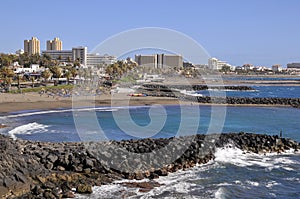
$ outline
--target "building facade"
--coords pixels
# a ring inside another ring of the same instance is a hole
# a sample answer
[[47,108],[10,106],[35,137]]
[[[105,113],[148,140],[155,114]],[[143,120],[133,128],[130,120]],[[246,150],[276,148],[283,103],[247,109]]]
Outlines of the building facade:
[[30,40],[24,40],[24,52],[30,54],[28,55],[40,54],[40,42],[36,37],[32,37],[32,39]]
[[283,69],[282,68],[280,64],[277,64],[272,66],[272,71],[275,72],[282,72]]
[[180,68],[183,67],[183,59],[181,55],[162,54],[155,54],[153,55],[135,55],[135,62],[140,66],[150,67],[155,68],[172,68],[176,67]]
[[73,47],[72,50],[50,50],[42,51],[42,55],[46,54],[50,56],[52,60],[56,60],[60,62],[72,62],[79,61],[79,62],[82,66],[89,67],[94,67],[100,65],[109,65],[114,63],[118,61],[117,60],[115,56],[106,55],[92,54],[88,54],[87,51],[87,47],[83,47],[81,46],[79,47]]
[[116,62],[117,60],[115,56],[104,55],[94,54],[87,54],[87,67],[94,67],[100,65],[107,65],[107,66]]
[[50,56],[52,60],[57,60],[60,62],[70,62],[79,61],[80,64],[84,66],[86,66],[87,62],[87,47],[75,47],[71,49],[73,50],[50,50],[42,51],[42,54],[46,54]]
[[288,70],[289,68],[292,69],[300,69],[300,63],[288,63],[287,66]]
[[72,55],[73,61],[79,61],[83,66],[87,66],[87,47],[83,47],[82,46],[78,47],[73,47],[72,50]]
[[232,66],[225,61],[221,61],[216,58],[212,58],[208,59],[208,68],[212,70],[221,70],[223,66],[227,66],[231,68]]
[[49,55],[50,56],[52,60],[57,60],[61,62],[73,62],[73,57],[72,50],[45,50],[47,51],[42,51],[42,55],[45,54]]
[[62,50],[62,42],[59,38],[55,38],[52,40],[48,40],[47,43],[47,51],[53,50],[60,51]]

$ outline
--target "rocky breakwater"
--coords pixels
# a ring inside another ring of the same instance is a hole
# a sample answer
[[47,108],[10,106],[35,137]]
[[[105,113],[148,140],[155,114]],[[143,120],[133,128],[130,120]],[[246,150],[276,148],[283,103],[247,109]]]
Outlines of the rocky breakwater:
[[193,101],[201,103],[205,103],[224,104],[242,104],[249,105],[247,104],[254,105],[272,105],[277,106],[275,105],[291,106],[296,108],[300,108],[300,98],[262,98],[254,97],[256,98],[244,97],[228,97],[224,98],[220,97],[213,97],[205,96],[197,97],[189,96],[185,96],[184,99],[186,100]]
[[230,90],[251,91],[256,90],[251,87],[242,85],[219,85],[221,86],[213,85],[203,85],[199,84],[185,85],[181,85],[173,84],[169,85],[159,84],[144,84],[141,88],[141,89],[152,90],[163,90],[168,89],[173,90],[171,89],[187,90],[191,91],[204,90],[212,89],[221,90]]
[[236,86],[232,85],[220,86],[210,85],[212,86],[204,85],[197,85],[199,84],[191,85],[178,85],[174,84],[174,85],[153,84],[152,84],[144,84],[144,85],[140,87],[138,91],[142,93],[146,94],[150,96],[163,97],[167,97],[184,98],[184,95],[179,92],[183,90],[190,91],[195,91],[212,89],[213,90],[236,90],[243,91],[256,90],[252,88],[253,87],[238,85]]
[[[116,179],[140,179],[147,178],[151,179],[166,175],[170,172],[175,172],[181,169],[186,169],[194,166],[197,164],[202,164],[214,159],[214,153],[216,148],[230,145],[241,149],[247,152],[262,153],[276,152],[280,153],[286,150],[292,149],[296,151],[300,149],[300,144],[292,140],[273,136],[243,133],[230,133],[232,134],[199,135],[174,138],[160,139],[150,139],[99,142],[77,143],[54,143],[36,142],[20,140],[13,140],[6,136],[0,135],[0,198],[53,198],[74,197],[74,192],[81,193],[92,193],[91,186],[100,186],[111,182]],[[160,185],[152,180],[147,183],[124,183],[123,185],[131,187],[139,187],[141,191],[148,191],[152,188]]]
[[144,93],[150,96],[165,97],[170,97],[177,98],[184,101],[188,101],[201,103],[208,104],[231,104],[236,105],[240,104],[245,105],[271,105],[278,106],[276,105],[291,106],[296,108],[300,108],[300,98],[280,98],[272,97],[268,98],[258,97],[231,97],[223,96],[225,97],[205,96],[195,96],[182,94],[179,90],[187,90],[192,91],[212,89],[217,90],[236,90],[245,91],[254,90],[253,88],[246,86],[217,86],[197,85],[167,85],[169,86],[158,84],[145,84],[140,88],[139,92]]

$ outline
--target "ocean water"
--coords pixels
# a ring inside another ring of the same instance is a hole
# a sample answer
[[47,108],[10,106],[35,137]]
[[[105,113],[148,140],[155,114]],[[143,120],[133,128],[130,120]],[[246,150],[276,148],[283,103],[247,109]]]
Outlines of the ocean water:
[[[265,97],[269,97],[290,98],[300,98],[300,86],[255,86],[249,85],[255,90],[249,91],[228,90],[224,90],[226,92],[221,94],[230,97],[257,97],[261,98]],[[218,96],[220,93],[220,91],[211,89],[213,90],[208,90],[196,91],[196,93],[201,94],[205,96]]]
[[244,80],[261,81],[300,81],[300,77],[298,76],[281,77],[263,76],[222,76],[222,79],[227,80],[233,80],[231,81],[240,80]]
[[154,180],[162,185],[155,188],[147,193],[141,193],[138,188],[129,188],[121,184],[124,182],[141,182],[150,180],[127,180],[117,181],[112,184],[93,188],[94,193],[90,195],[76,195],[77,199],[90,198],[104,198],[108,199],[121,198],[158,198],[176,199],[181,198],[188,199],[192,198],[199,199],[205,199],[210,198],[223,199],[242,198],[240,199],[273,198],[287,199],[292,198],[299,198],[300,194],[300,161],[299,154],[289,153],[281,155],[274,154],[260,155],[249,153],[245,153],[238,149],[228,147],[217,150],[215,154],[216,159],[204,165],[198,165],[193,168],[184,171],[182,170]]
[[31,140],[58,142],[66,141],[109,140],[137,139],[150,137],[155,138],[165,138],[182,135],[203,134],[212,133],[241,132],[258,133],[263,134],[278,135],[281,130],[284,137],[291,138],[300,142],[300,109],[285,107],[248,107],[222,106],[194,105],[190,106],[184,105],[170,105],[165,107],[156,106],[116,107],[112,108],[108,107],[88,108],[72,111],[72,109],[62,110],[19,112],[0,117],[0,122],[9,126],[9,128],[0,129],[1,133],[8,134],[15,138],[19,138]]
[[[16,112],[0,116],[0,123],[8,125],[9,128],[0,129],[0,133],[7,134],[16,139],[20,138],[25,139],[55,142],[89,140],[109,140],[138,139],[146,137],[163,138],[181,135],[200,134],[227,132],[248,132],[275,135],[282,131],[284,137],[290,138],[300,142],[300,109],[285,107],[248,107],[196,105],[170,106],[105,107],[83,108],[78,110],[62,109],[47,111],[36,110]],[[250,153],[246,153],[232,146],[217,149],[215,159],[204,165],[199,165],[187,170],[169,174],[154,180],[162,185],[146,193],[139,192],[139,188],[129,188],[121,184],[127,180],[117,181],[111,184],[93,188],[93,195],[76,195],[76,198],[186,198],[280,198],[300,198],[300,153],[291,151],[281,154],[273,154],[261,155]],[[283,88],[279,91],[270,90],[278,95],[299,96],[298,88],[288,87]]]

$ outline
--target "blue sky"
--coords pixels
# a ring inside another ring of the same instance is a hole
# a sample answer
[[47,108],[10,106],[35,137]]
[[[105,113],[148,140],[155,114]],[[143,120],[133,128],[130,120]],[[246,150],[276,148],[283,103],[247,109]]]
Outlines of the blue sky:
[[0,16],[2,20],[0,31],[0,52],[14,52],[18,49],[23,48],[23,40],[36,36],[41,42],[41,50],[45,49],[45,41],[58,36],[63,42],[63,48],[68,50],[72,47],[81,45],[86,46],[91,50],[98,44],[113,35],[129,29],[147,27],[159,27],[172,29],[183,33],[191,37],[199,43],[208,51],[210,55],[229,62],[234,65],[241,65],[245,63],[268,66],[279,63],[285,66],[288,62],[300,61],[300,1],[296,0],[219,0],[202,1],[198,0],[190,1],[144,0],[111,0],[107,1],[93,0],[78,1],[74,0],[53,0],[49,1],[37,0],[1,0]]

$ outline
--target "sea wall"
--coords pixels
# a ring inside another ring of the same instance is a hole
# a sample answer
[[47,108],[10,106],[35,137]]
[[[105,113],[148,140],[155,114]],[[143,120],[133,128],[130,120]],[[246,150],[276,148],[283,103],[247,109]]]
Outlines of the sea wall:
[[[244,133],[232,133],[230,134],[200,135],[163,139],[150,139],[132,140],[101,142],[77,143],[58,143],[38,142],[19,140],[15,140],[0,134],[0,198],[50,198],[73,197],[75,193],[70,189],[75,188],[77,193],[91,193],[91,186],[100,186],[111,182],[116,179],[140,179],[147,178],[151,179],[166,175],[170,172],[175,172],[181,169],[186,169],[194,166],[197,164],[202,164],[214,159],[214,153],[216,148],[225,146],[229,144],[233,147],[238,147],[246,152],[263,153],[268,153],[273,152],[280,153],[290,149],[299,150],[300,144],[292,140],[275,136]],[[127,152],[138,154],[148,154],[154,158],[148,158],[143,161],[137,161],[132,157],[126,156]],[[120,162],[120,170],[107,167],[112,159],[116,160]],[[159,185],[148,183],[150,184],[143,184],[143,190],[150,190],[152,186],[159,186]],[[175,142],[177,144],[170,148],[166,147]],[[171,163],[172,157],[179,154]],[[117,147],[123,150],[113,150]],[[99,149],[106,149],[105,151]]]

